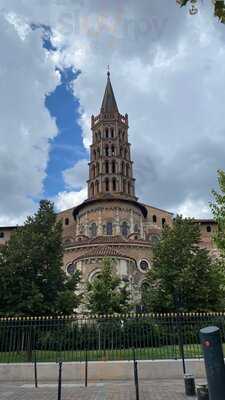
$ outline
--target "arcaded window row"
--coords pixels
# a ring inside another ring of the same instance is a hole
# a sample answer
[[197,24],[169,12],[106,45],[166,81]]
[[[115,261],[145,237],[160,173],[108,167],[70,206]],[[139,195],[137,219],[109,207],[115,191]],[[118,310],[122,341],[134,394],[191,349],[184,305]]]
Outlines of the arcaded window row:
[[120,147],[117,152],[117,150],[113,144],[111,145],[107,145],[103,147],[103,151],[101,153],[101,150],[99,146],[98,148],[93,150],[93,160],[99,159],[101,156],[105,157],[118,156],[125,159],[129,159],[129,151],[127,147],[120,146]]
[[[103,186],[101,190],[101,192],[111,192],[109,191],[117,192],[121,192],[125,194],[132,195],[133,196],[131,183],[125,179],[122,182],[122,189],[119,184],[115,176],[111,179],[107,177],[106,177],[103,182]],[[90,188],[90,196],[93,197],[99,193],[100,191],[100,187],[99,182],[97,179],[96,181],[91,183]]]
[[[100,130],[100,129],[94,133],[94,138],[95,142],[99,141],[102,139],[114,139],[116,136],[115,131],[113,127],[107,127],[103,130]],[[119,129],[118,134],[120,140],[124,142],[127,138],[126,133],[124,130]]]
[[[110,161],[106,160],[103,164],[102,162],[102,171],[101,171],[103,174],[107,174],[112,173],[112,174],[116,173],[120,173],[124,176],[131,177],[131,168],[129,163],[125,163],[123,160],[121,164],[120,165],[120,170],[119,167],[119,163],[114,160]],[[100,174],[100,167],[99,163],[97,162],[97,163],[92,165],[91,170],[91,179],[95,178],[96,177]]]

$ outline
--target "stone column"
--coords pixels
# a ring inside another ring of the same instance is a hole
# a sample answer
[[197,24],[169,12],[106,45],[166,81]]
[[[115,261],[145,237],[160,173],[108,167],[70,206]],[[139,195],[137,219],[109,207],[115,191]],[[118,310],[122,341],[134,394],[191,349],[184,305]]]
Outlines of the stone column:
[[141,238],[145,239],[144,238],[144,234],[143,225],[143,220],[141,216],[140,225],[140,232]]
[[98,235],[101,235],[99,236],[103,235],[102,219],[102,210],[101,208],[98,212]]
[[76,236],[78,236],[80,232],[80,224],[79,217],[76,217]]
[[120,209],[116,208],[116,219],[115,217],[116,221],[116,235],[120,235],[120,223],[119,214],[119,210]]
[[134,211],[132,210],[130,210],[130,233],[133,233],[134,231]]
[[87,213],[86,211],[85,218],[85,235],[88,236],[89,236],[88,227],[88,220]]

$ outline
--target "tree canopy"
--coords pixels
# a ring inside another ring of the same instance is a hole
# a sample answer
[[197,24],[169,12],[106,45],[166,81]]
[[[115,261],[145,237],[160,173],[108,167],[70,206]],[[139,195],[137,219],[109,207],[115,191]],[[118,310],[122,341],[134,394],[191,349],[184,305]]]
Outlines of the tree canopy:
[[[211,0],[212,5],[213,3],[214,9],[214,14],[218,19],[221,23],[225,23],[225,7],[224,0]],[[181,5],[179,6],[181,7],[189,5],[190,6],[189,11],[191,15],[194,15],[198,13],[198,0],[176,0],[177,4]],[[204,0],[207,1],[211,1],[209,0]]]
[[218,180],[219,190],[218,192],[214,190],[212,191],[214,198],[214,203],[211,203],[211,208],[213,215],[214,218],[218,226],[218,228],[217,232],[214,237],[215,242],[220,252],[221,257],[221,261],[223,257],[225,263],[225,172],[219,169],[218,174]]
[[199,225],[190,219],[177,216],[174,221],[173,226],[166,226],[162,233],[161,239],[154,249],[153,264],[147,278],[149,289],[144,295],[145,307],[149,310],[159,312],[180,312],[218,310],[224,307],[224,291],[225,279],[224,270],[218,262],[212,260],[207,250],[199,247],[200,237]]
[[113,273],[113,260],[109,258],[105,258],[102,263],[100,272],[96,278],[91,282],[87,283],[87,297],[86,302],[88,310],[96,314],[109,314],[126,312],[129,307],[129,296],[127,286],[122,282],[120,278]]
[[79,281],[79,273],[76,272],[72,277],[67,277],[62,268],[63,264],[62,227],[60,220],[57,223],[53,202],[42,200],[39,209],[35,215],[28,217],[24,225],[16,230],[11,237],[8,243],[1,249],[0,260],[0,314],[15,315],[38,315],[61,314],[70,314],[77,306],[79,302],[79,298],[74,292]]

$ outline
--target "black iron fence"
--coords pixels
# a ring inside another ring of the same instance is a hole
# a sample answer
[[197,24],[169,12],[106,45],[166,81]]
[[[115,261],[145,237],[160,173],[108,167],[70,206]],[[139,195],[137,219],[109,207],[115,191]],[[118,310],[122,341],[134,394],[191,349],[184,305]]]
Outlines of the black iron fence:
[[40,317],[0,318],[0,363],[23,362],[32,362],[35,358],[38,362],[61,361],[110,360],[132,360],[134,349],[137,360],[175,359],[184,358],[199,358],[203,356],[199,340],[199,329],[205,326],[212,325],[220,326],[223,343],[225,343],[225,313],[217,313],[197,314],[192,313],[188,314],[136,314],[103,316],[83,315],[77,315],[61,317]]

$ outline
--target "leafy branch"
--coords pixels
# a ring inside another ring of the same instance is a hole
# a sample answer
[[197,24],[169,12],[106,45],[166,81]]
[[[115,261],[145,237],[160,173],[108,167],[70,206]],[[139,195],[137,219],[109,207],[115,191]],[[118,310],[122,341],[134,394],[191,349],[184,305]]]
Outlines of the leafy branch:
[[[214,6],[214,16],[218,18],[219,22],[224,23],[225,23],[225,7],[224,0],[211,0]],[[190,6],[189,10],[189,14],[194,15],[198,13],[198,6],[197,8],[198,2],[200,0],[176,0],[177,4],[181,7],[187,6],[188,5]],[[202,0],[201,0],[202,2],[204,1]]]

